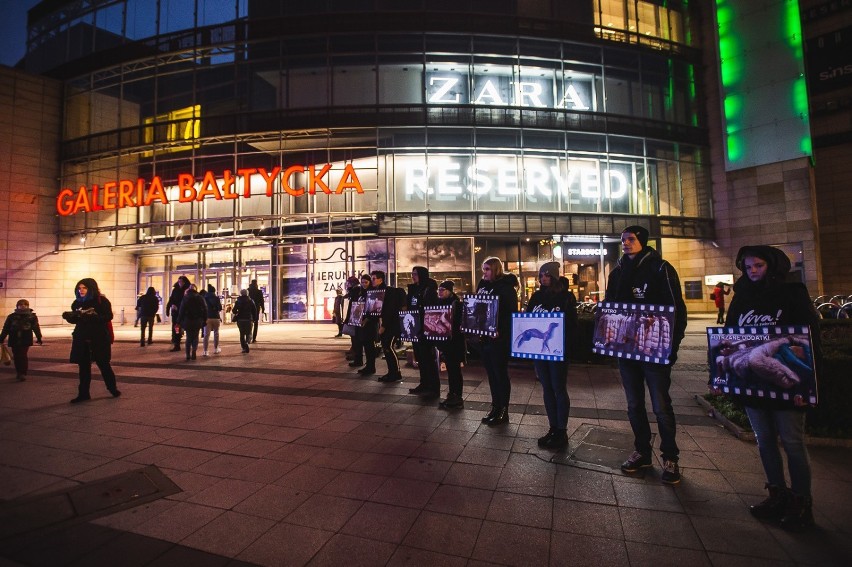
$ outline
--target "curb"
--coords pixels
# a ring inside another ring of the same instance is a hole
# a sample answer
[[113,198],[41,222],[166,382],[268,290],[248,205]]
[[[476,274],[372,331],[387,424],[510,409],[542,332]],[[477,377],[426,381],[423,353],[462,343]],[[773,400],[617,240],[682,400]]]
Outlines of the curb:
[[729,420],[715,409],[710,403],[701,396],[696,394],[694,396],[694,400],[707,411],[709,416],[717,420],[736,437],[742,441],[755,442],[755,436],[753,432],[744,430],[739,426]]

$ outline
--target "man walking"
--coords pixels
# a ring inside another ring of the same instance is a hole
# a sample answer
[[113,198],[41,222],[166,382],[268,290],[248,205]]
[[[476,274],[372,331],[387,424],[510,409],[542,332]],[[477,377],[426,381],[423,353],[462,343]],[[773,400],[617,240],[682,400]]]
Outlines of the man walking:
[[618,358],[619,369],[626,397],[628,416],[634,435],[635,450],[621,466],[623,472],[632,473],[652,466],[651,431],[645,406],[645,388],[647,384],[661,440],[660,447],[663,464],[662,483],[677,484],[680,480],[678,461],[679,450],[675,441],[676,425],[669,389],[671,384],[671,367],[674,363],[679,345],[684,336],[687,320],[686,307],[683,300],[677,272],[657,251],[647,245],[649,232],[646,228],[636,225],[625,228],[621,235],[623,255],[609,276],[605,301],[638,304],[670,305],[675,307],[675,322],[672,331],[672,346],[669,365]]
[[260,320],[265,312],[265,304],[263,291],[259,287],[256,279],[252,279],[248,289],[248,294],[250,298],[255,304],[256,308],[253,323],[253,327],[251,337],[251,343],[257,343],[256,339]]

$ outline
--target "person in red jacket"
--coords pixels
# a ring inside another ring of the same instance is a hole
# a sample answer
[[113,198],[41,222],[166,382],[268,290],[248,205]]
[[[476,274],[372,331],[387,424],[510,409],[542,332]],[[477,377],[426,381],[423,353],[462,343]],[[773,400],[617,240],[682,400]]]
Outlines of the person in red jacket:
[[711,297],[715,302],[715,306],[718,310],[717,320],[716,324],[723,325],[725,321],[725,295],[729,295],[731,292],[730,286],[726,286],[723,282],[718,282],[715,287],[713,292],[711,293]]

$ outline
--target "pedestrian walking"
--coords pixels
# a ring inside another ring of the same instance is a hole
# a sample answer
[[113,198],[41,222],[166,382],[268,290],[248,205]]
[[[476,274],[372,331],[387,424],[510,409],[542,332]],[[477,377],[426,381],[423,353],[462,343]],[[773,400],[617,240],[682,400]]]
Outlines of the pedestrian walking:
[[153,330],[155,319],[159,310],[160,300],[157,295],[154,287],[149,287],[146,292],[137,301],[141,324],[140,347],[146,346],[146,327],[147,329],[147,345],[152,344]]
[[335,291],[335,296],[333,306],[332,320],[337,326],[337,333],[334,338],[338,338],[342,337],[342,330],[344,322],[344,315],[343,311],[344,301],[344,296],[343,291],[339,286]]
[[568,442],[567,427],[570,410],[570,399],[567,388],[568,368],[567,352],[568,348],[576,334],[577,323],[576,298],[569,288],[568,279],[559,276],[560,262],[547,262],[540,267],[538,276],[540,287],[532,294],[525,311],[532,313],[547,312],[564,314],[564,326],[562,352],[565,357],[564,361],[533,360],[536,377],[542,385],[543,399],[548,418],[549,430],[546,435],[538,439],[538,446],[547,449],[558,450],[567,446]]
[[661,440],[660,448],[663,461],[662,483],[673,484],[680,482],[679,451],[676,441],[676,423],[670,395],[672,365],[677,361],[677,351],[685,333],[687,316],[677,272],[658,252],[648,245],[649,232],[645,227],[634,225],[624,229],[621,235],[623,255],[609,275],[605,301],[674,306],[675,321],[672,332],[672,347],[668,365],[620,358],[618,364],[626,399],[628,416],[634,436],[634,451],[621,466],[622,472],[633,473],[652,466],[651,430],[645,406],[645,388],[647,384]]
[[28,351],[33,344],[33,335],[38,345],[42,345],[42,335],[37,316],[32,310],[27,299],[20,299],[16,304],[15,311],[8,315],[0,332],[0,345],[8,338],[8,345],[11,350],[17,380],[25,381],[29,370]]
[[71,306],[71,310],[63,313],[63,319],[75,325],[72,335],[70,362],[78,365],[79,371],[78,395],[70,403],[77,403],[90,400],[91,366],[93,362],[98,366],[107,389],[113,397],[118,397],[122,394],[117,388],[116,377],[111,366],[111,345],[114,339],[112,328],[113,313],[110,301],[102,294],[96,281],[91,278],[84,278],[75,285],[75,299]]
[[[792,531],[798,531],[815,525],[812,510],[811,471],[804,433],[807,402],[797,395],[791,402],[767,397],[743,396],[732,393],[728,396],[743,404],[755,435],[766,479],[767,498],[758,504],[750,506],[750,512],[754,517],[764,520],[778,521],[783,528]],[[735,293],[725,322],[725,327],[753,327],[797,325],[810,326],[815,366],[821,366],[819,317],[812,303],[806,286],[800,282],[787,282],[786,278],[790,271],[791,263],[784,251],[771,246],[759,245],[742,247],[737,254],[736,265],[742,274],[732,287]],[[785,478],[784,464],[778,444],[779,437],[785,454],[790,481],[789,489]]]
[[203,356],[209,356],[209,339],[212,333],[214,340],[214,348],[213,353],[218,354],[222,352],[219,346],[219,336],[222,320],[221,316],[222,306],[220,298],[217,296],[215,287],[210,283],[207,288],[207,292],[204,297],[207,307],[207,320],[204,328],[203,349]]
[[204,299],[199,293],[195,284],[191,284],[188,289],[180,307],[178,318],[181,328],[186,331],[186,360],[196,360],[199,340],[199,335],[208,318],[207,305]]
[[252,279],[248,289],[249,298],[254,302],[256,307],[251,338],[251,343],[256,343],[260,319],[265,312],[265,303],[263,291],[259,287],[256,279]]
[[257,308],[255,304],[249,297],[248,290],[243,289],[233,306],[232,311],[232,318],[236,323],[238,328],[241,347],[243,353],[249,353],[249,343],[251,342],[252,330],[252,326],[257,317]]
[[731,288],[722,282],[718,282],[715,287],[713,292],[711,294],[711,300],[712,298],[718,311],[716,323],[722,326],[725,322],[725,295],[729,295],[731,292]]
[[179,352],[181,349],[181,341],[183,333],[178,321],[178,316],[181,302],[183,301],[186,291],[189,287],[190,283],[188,278],[182,275],[177,280],[173,287],[170,297],[166,305],[166,311],[170,319],[172,334],[171,341],[173,346],[171,352]]

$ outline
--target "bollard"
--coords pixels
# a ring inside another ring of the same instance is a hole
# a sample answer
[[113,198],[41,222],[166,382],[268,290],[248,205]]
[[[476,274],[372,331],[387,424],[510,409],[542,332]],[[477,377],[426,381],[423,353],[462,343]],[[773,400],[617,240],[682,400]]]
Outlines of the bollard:
[[120,324],[123,325],[126,323],[125,314],[125,308],[122,308],[121,311],[120,320]]

